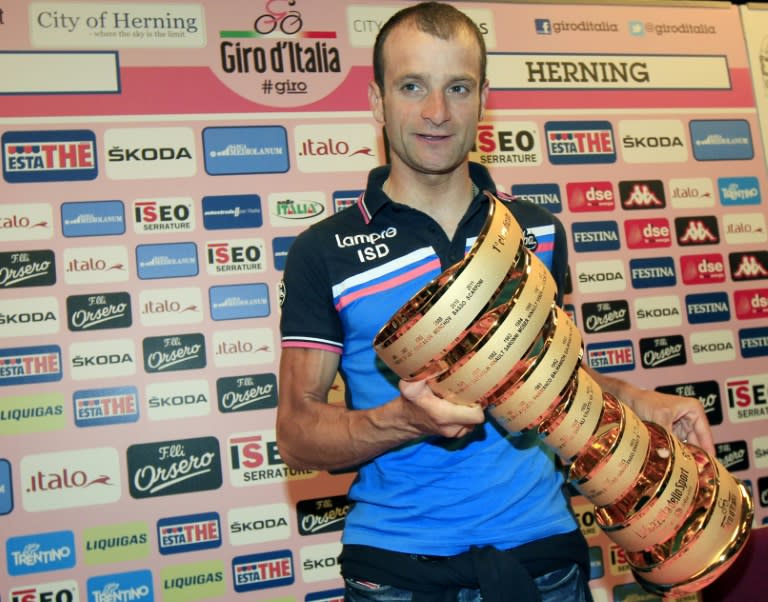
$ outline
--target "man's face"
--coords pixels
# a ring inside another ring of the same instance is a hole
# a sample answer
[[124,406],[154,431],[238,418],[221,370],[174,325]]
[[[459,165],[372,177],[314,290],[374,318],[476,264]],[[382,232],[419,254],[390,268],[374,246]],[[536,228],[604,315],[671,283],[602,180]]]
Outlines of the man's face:
[[438,174],[450,172],[463,164],[474,143],[478,124],[486,101],[488,89],[487,82],[480,82],[480,50],[475,39],[468,33],[462,31],[449,40],[443,40],[422,32],[409,24],[395,27],[386,40],[383,51],[385,69],[383,91],[374,82],[369,89],[369,97],[374,117],[385,126],[390,146],[393,170],[402,166],[423,174]]

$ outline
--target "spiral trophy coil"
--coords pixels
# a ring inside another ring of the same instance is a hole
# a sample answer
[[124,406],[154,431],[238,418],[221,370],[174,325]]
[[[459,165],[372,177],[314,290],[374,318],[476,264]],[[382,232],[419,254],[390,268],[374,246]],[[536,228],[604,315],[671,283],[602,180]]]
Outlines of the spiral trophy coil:
[[603,390],[580,365],[583,351],[581,335],[568,315],[555,304],[556,286],[550,272],[536,256],[524,247],[522,230],[504,204],[487,191],[490,207],[483,229],[467,255],[428,284],[396,312],[373,340],[379,358],[403,380],[425,379],[436,395],[458,404],[478,404],[487,409],[497,422],[510,432],[534,431],[565,463],[568,481],[596,507],[597,522],[609,538],[623,549],[635,579],[647,591],[664,596],[697,592],[723,573],[741,552],[751,529],[753,506],[748,490],[711,455],[653,423],[642,421],[629,407]]

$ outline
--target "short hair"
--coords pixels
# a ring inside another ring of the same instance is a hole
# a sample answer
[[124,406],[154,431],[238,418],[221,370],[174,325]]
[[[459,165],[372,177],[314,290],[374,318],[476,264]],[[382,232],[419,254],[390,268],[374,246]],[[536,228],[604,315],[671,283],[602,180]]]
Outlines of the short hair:
[[476,39],[480,53],[480,83],[484,82],[486,78],[487,61],[485,40],[482,33],[476,24],[464,13],[451,5],[440,2],[428,1],[401,9],[389,18],[379,31],[376,38],[373,51],[373,59],[374,79],[383,94],[384,90],[384,66],[383,46],[392,30],[400,24],[410,24],[415,26],[418,30],[443,40],[450,39],[463,29],[471,33]]

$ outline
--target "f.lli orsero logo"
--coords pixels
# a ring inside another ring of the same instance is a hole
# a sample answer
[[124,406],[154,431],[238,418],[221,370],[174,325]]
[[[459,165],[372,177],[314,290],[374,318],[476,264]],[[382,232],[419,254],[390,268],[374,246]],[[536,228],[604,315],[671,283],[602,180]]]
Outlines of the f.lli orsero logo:
[[269,106],[298,106],[310,103],[322,98],[339,86],[345,77],[340,50],[335,44],[339,24],[328,11],[314,11],[311,18],[303,10],[310,5],[310,0],[261,0],[247,4],[240,12],[233,11],[232,20],[236,28],[219,30],[218,63],[214,70],[221,81],[242,96]]
[[2,136],[3,178],[10,183],[94,180],[98,174],[95,133],[88,130],[63,130],[61,131],[49,131],[5,132]]

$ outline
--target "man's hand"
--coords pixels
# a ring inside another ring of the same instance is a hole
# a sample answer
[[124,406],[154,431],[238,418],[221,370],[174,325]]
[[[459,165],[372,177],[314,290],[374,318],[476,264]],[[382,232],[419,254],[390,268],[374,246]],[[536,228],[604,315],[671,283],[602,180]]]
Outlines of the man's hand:
[[406,402],[406,411],[410,411],[409,420],[421,433],[453,438],[458,438],[466,435],[485,420],[483,409],[478,405],[460,405],[445,400],[435,395],[424,380],[416,381],[409,381],[401,380],[399,384],[401,395]]

